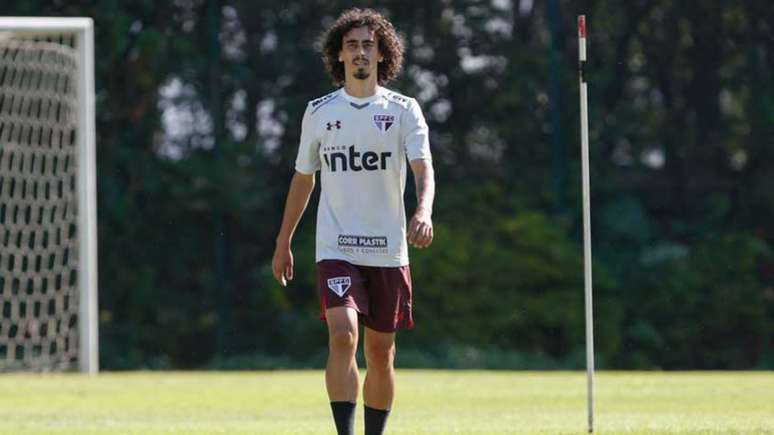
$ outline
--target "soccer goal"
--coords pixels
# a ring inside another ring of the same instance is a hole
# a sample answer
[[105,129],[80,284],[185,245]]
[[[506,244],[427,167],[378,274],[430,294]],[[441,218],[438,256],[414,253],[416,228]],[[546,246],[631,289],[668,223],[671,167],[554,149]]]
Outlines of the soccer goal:
[[0,17],[0,306],[0,371],[51,371],[78,370],[89,373],[98,372],[96,215],[93,21],[88,18],[38,18]]

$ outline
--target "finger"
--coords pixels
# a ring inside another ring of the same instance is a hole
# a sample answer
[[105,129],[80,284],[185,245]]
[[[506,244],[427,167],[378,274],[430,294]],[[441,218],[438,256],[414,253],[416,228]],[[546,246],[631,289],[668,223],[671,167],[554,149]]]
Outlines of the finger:
[[281,283],[281,271],[277,264],[274,261],[272,264],[272,272],[274,277],[277,281]]
[[421,224],[418,231],[417,230],[416,243],[416,247],[419,248],[423,248],[426,246],[427,242],[427,225],[425,224]]
[[409,221],[408,239],[410,243],[413,243],[416,236],[417,227],[417,223],[413,218],[410,223]]
[[284,270],[279,266],[277,266],[275,270],[275,277],[278,282],[282,287],[286,286],[286,282],[284,274]]
[[427,224],[424,229],[424,239],[425,247],[429,246],[429,245],[432,241],[433,235],[432,237],[432,232],[433,228],[431,224]]
[[430,240],[429,231],[429,226],[425,225],[422,229],[420,240],[420,242],[423,248],[428,246]]
[[413,219],[412,219],[410,223],[409,228],[407,235],[407,239],[413,246],[416,242],[416,237],[418,226],[418,222]]
[[293,266],[292,264],[288,264],[285,269],[285,276],[289,282],[290,281],[293,280]]
[[421,247],[421,230],[422,229],[418,228],[414,231],[412,238],[413,245],[416,247]]
[[414,241],[413,246],[417,248],[421,248],[422,246],[422,235],[421,228],[417,230],[413,240]]

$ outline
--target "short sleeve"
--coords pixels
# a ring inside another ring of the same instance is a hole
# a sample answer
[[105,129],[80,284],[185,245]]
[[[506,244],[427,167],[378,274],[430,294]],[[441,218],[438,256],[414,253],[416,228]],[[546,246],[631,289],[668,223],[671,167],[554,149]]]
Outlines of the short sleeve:
[[429,144],[429,130],[426,122],[420,107],[415,99],[411,99],[409,107],[403,114],[402,131],[404,146],[409,160],[431,160],[431,156]]
[[321,164],[319,156],[319,142],[316,136],[314,123],[312,119],[312,106],[308,105],[303,117],[301,131],[301,136],[295,166],[296,171],[306,174],[312,174],[321,168]]

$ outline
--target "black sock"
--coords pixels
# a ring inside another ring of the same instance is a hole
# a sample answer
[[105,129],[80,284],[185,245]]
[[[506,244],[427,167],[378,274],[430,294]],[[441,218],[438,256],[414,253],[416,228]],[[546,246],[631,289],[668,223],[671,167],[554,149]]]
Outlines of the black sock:
[[338,435],[354,435],[354,422],[356,403],[347,401],[332,401],[330,403]]
[[365,435],[383,435],[387,419],[391,410],[383,410],[372,408],[368,406],[364,406],[365,411],[364,415],[365,419]]

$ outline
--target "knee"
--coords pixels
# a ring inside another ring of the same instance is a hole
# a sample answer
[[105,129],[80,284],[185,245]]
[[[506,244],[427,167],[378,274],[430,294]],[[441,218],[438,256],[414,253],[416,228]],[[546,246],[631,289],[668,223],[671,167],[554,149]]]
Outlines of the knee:
[[396,351],[394,343],[390,345],[379,344],[375,344],[366,344],[365,353],[367,365],[369,369],[388,370],[393,367]]
[[354,353],[357,345],[357,331],[350,328],[343,327],[341,328],[337,328],[331,331],[329,335],[329,344],[332,350],[340,352],[345,352]]

